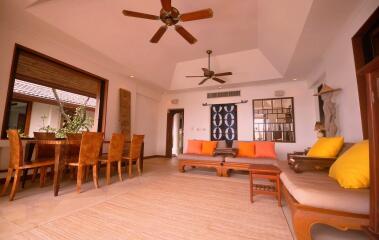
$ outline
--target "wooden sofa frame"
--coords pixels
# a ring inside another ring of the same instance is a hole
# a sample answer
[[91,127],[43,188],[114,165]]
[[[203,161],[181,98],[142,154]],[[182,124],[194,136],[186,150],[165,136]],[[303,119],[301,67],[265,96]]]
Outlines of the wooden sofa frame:
[[185,172],[185,167],[187,166],[195,168],[199,167],[200,168],[207,168],[216,169],[216,172],[217,176],[222,176],[223,168],[223,163],[219,161],[206,161],[196,160],[192,160],[180,159],[178,165],[179,172]]
[[313,225],[318,224],[323,224],[331,226],[335,228],[343,231],[352,230],[363,230],[363,226],[367,226],[369,222],[369,215],[349,213],[345,212],[332,210],[313,207],[301,204],[290,194],[282,182],[282,191],[286,201],[291,211],[292,218],[293,222],[294,231],[298,240],[311,240],[311,229]]
[[240,163],[228,162],[224,162],[222,168],[222,176],[227,177],[229,177],[230,170],[248,171],[251,164],[249,163]]

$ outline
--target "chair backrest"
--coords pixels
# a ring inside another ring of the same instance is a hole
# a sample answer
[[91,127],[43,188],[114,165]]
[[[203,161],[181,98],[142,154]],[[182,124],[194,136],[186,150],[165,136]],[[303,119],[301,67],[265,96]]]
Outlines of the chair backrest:
[[140,157],[142,146],[144,138],[144,135],[137,135],[133,134],[131,142],[130,147],[129,157],[132,159],[136,159]]
[[79,164],[86,164],[95,163],[98,159],[102,145],[103,137],[103,133],[91,132],[83,132],[83,134],[80,147],[79,160]]
[[[79,161],[78,160],[78,158],[80,150],[80,145],[70,145],[67,152],[68,160],[68,161],[73,162]],[[82,140],[82,133],[68,133],[66,134],[67,140]]]
[[17,129],[12,129],[7,131],[10,145],[10,155],[9,168],[15,168],[19,167],[23,165],[23,150],[21,140]]
[[[55,146],[53,145],[42,144],[37,142],[36,147],[36,153],[35,157],[38,161],[38,159],[50,158],[54,158],[55,154]],[[34,136],[36,140],[56,140],[55,133],[35,132],[34,131]]]
[[122,158],[124,148],[125,140],[125,135],[123,134],[112,133],[112,138],[110,144],[108,156],[108,160],[111,161],[121,160]]

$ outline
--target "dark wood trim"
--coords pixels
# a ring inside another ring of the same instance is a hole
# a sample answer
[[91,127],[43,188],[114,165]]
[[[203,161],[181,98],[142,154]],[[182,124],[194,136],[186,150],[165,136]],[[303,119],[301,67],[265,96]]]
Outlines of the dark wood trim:
[[96,98],[96,95],[91,94],[72,88],[65,87],[60,85],[51,83],[47,83],[36,78],[30,77],[31,76],[26,76],[16,73],[15,74],[15,79],[16,79],[28,82],[53,88],[77,94],[94,98]]
[[[20,80],[25,80],[37,83],[39,81],[36,79],[32,79],[29,77],[21,76],[16,74],[16,70],[20,51],[23,51],[31,53],[63,66],[87,75],[99,80],[100,84],[100,99],[99,97],[100,104],[97,104],[99,113],[98,122],[98,131],[105,132],[106,122],[106,118],[108,91],[108,87],[109,81],[106,79],[94,74],[59,60],[36,51],[16,43],[14,48],[13,57],[9,80],[8,89],[5,108],[4,107],[3,122],[1,132],[1,139],[6,139],[6,132],[8,124],[10,105],[13,96],[14,80],[18,77],[20,77]],[[88,96],[88,93],[83,95]],[[69,91],[73,91],[66,89]],[[61,89],[61,87],[58,88]]]
[[364,37],[373,30],[378,30],[379,22],[379,6],[353,37],[352,42],[356,70],[362,125],[363,135],[365,139],[369,139],[370,147],[370,219],[369,224],[365,226],[370,237],[374,239],[379,235],[379,98],[378,94],[379,85],[378,81],[379,75],[379,56],[375,57],[374,53],[370,56],[365,55]]
[[370,221],[370,225],[368,229],[374,234],[379,235],[379,92],[379,61],[376,67],[377,70],[367,74],[366,76],[367,82],[367,91],[368,113],[368,128],[370,129],[369,133],[370,155]]
[[1,134],[1,139],[6,139],[7,134],[6,133],[6,132],[8,125],[10,110],[13,92],[15,75],[18,59],[18,50],[17,43],[14,49],[11,68],[10,73],[7,95],[4,110],[2,127]]
[[167,112],[167,118],[166,137],[166,156],[167,158],[171,158],[172,156],[172,147],[173,141],[172,137],[173,123],[173,118],[176,113],[180,113],[183,114],[183,129],[184,127],[184,109],[169,109]]
[[25,124],[24,132],[27,137],[29,135],[29,131],[30,127],[31,117],[33,106],[33,102],[27,102],[27,110]]
[[[58,106],[58,103],[54,100],[52,100],[41,98],[25,95],[17,93],[13,93],[12,101],[18,101],[31,102],[35,102],[42,103],[50,105],[54,105]],[[63,103],[63,107],[65,108],[76,109],[79,105],[67,103]],[[94,108],[86,107],[86,110],[95,112],[94,111],[96,110]]]

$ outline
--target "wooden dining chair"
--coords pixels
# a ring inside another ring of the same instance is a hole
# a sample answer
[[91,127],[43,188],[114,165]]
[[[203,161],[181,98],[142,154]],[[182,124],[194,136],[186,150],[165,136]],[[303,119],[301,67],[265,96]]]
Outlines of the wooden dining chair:
[[131,177],[132,175],[132,170],[133,162],[136,162],[137,170],[138,170],[138,174],[141,175],[140,161],[142,160],[140,158],[141,154],[142,146],[144,139],[144,135],[133,135],[132,138],[131,142],[128,156],[124,156],[123,159],[127,161],[128,169],[128,176]]
[[7,173],[5,184],[0,195],[4,195],[10,183],[14,171],[15,172],[12,189],[9,198],[10,201],[13,201],[19,186],[21,174],[22,170],[27,169],[43,168],[55,165],[53,160],[46,161],[32,162],[24,163],[23,149],[20,137],[18,133],[18,130],[14,129],[14,130],[7,130],[10,146],[10,158],[8,170],[8,175]]
[[[38,132],[34,132],[34,137],[37,141],[35,148],[35,161],[40,162],[38,161],[43,161],[54,160],[55,156],[55,146],[50,144],[43,144],[38,142],[38,140],[56,140],[55,133]],[[45,183],[45,178],[47,170],[47,167],[41,167],[40,170],[40,186],[43,187]],[[32,182],[34,182],[37,175],[38,169],[39,168],[35,168],[33,172],[32,178]],[[50,169],[50,173],[52,177],[54,172],[53,167],[52,166],[52,168]],[[28,170],[24,170],[25,173]]]
[[111,180],[111,168],[113,163],[117,162],[117,165],[119,180],[122,181],[122,157],[124,148],[125,140],[125,135],[121,134],[114,133],[112,136],[110,143],[109,150],[108,154],[107,154],[105,159],[100,160],[101,164],[106,164],[106,181],[108,185],[110,184]]
[[[73,162],[77,162],[79,157],[80,147],[80,145],[70,145],[68,148],[67,153],[67,157],[66,155],[67,160],[66,160],[68,163]],[[67,140],[82,140],[82,133],[66,133]],[[71,174],[71,179],[75,179],[75,167],[71,166],[69,166],[70,176]],[[85,168],[85,172],[90,171],[86,168],[89,168],[89,166]],[[89,174],[83,174],[86,176]]]
[[88,166],[92,166],[93,170],[93,179],[95,188],[99,188],[98,181],[98,174],[97,168],[100,152],[102,145],[103,137],[103,133],[89,132],[83,132],[82,138],[80,146],[80,150],[77,162],[69,162],[68,165],[70,166],[77,167],[77,192],[80,193],[81,186],[83,181],[84,169]]

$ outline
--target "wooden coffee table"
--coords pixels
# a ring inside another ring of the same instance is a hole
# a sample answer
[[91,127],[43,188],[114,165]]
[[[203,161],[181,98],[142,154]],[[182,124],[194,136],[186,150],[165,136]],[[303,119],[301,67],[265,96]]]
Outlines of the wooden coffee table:
[[[251,164],[249,168],[250,184],[249,186],[250,190],[250,199],[253,203],[253,194],[260,194],[273,195],[277,197],[278,201],[278,205],[281,206],[281,200],[280,181],[280,177],[281,170],[274,165],[258,164]],[[254,179],[265,179],[269,180],[274,183],[273,185],[265,184],[254,184]]]

